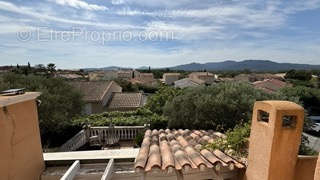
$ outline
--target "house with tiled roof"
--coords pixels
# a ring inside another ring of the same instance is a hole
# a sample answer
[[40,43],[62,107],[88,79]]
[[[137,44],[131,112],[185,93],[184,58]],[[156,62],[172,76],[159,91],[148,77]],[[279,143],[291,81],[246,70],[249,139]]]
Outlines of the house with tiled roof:
[[200,84],[204,84],[209,85],[213,84],[217,78],[217,75],[213,74],[209,72],[194,72],[189,74],[189,78],[196,82]]
[[[174,82],[174,87],[179,88],[195,87],[205,84],[204,83],[203,81],[199,79],[200,80],[195,80],[188,78],[183,78],[185,79],[181,79]],[[199,82],[200,81],[202,82]]]
[[117,93],[122,92],[122,88],[116,82],[112,81],[74,81],[69,83],[72,86],[83,94],[83,100],[84,100],[86,104],[85,103],[84,113],[87,114],[100,113],[105,111],[106,109],[107,104],[108,104],[112,97],[113,93]]
[[163,76],[162,80],[165,84],[170,85],[174,85],[174,82],[178,80],[179,80],[180,76],[180,73],[164,73]]
[[117,93],[113,93],[110,101],[107,106],[107,111],[132,111],[144,106],[146,102],[147,97],[142,93],[119,93],[115,92]]
[[257,81],[252,83],[252,84],[255,88],[260,89],[268,93],[274,93],[278,91],[282,88],[291,86],[291,84],[285,82],[277,79],[266,79],[262,81]]
[[134,75],[134,79],[132,79],[129,81],[133,84],[139,84],[153,86],[151,85],[156,85],[158,83],[156,79],[154,79],[154,77],[153,73],[141,73],[136,71]]

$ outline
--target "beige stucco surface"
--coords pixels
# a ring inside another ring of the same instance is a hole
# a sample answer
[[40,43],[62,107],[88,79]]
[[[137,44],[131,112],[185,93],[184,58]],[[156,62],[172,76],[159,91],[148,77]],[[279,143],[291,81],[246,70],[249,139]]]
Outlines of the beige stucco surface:
[[314,180],[320,180],[320,155],[319,153],[319,158],[318,158],[315,171]]
[[[304,117],[304,109],[295,103],[283,101],[262,101],[255,103],[252,122],[249,148],[248,167],[245,177],[248,180],[287,180],[294,180],[295,169],[302,130]],[[295,128],[288,128],[282,127],[282,119],[284,115],[296,116],[297,120]],[[269,122],[258,121],[258,109],[269,113]]]
[[317,156],[299,156],[297,162],[295,169],[295,176],[294,180],[314,180],[315,166],[316,168],[317,158],[318,160]]
[[41,173],[44,168],[44,164],[38,123],[38,119],[37,106],[34,98],[40,94],[27,93],[26,94],[13,97],[10,97],[10,103],[4,103],[9,102],[7,97],[0,96],[0,104],[2,105],[0,108],[0,169],[1,180],[35,180],[39,179]]

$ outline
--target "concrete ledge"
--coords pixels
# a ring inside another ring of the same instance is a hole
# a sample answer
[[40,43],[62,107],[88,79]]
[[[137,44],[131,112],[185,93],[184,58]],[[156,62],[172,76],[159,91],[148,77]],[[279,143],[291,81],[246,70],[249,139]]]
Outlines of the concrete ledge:
[[38,92],[27,92],[27,93],[20,95],[8,96],[4,96],[0,95],[0,108],[3,107],[15,104],[26,101],[35,99],[42,94]]
[[89,160],[110,159],[134,159],[136,158],[139,151],[139,147],[134,149],[129,149],[109,150],[88,151],[81,151],[67,152],[47,153],[43,153],[44,159],[46,161],[52,161],[67,160],[65,161],[72,160]]

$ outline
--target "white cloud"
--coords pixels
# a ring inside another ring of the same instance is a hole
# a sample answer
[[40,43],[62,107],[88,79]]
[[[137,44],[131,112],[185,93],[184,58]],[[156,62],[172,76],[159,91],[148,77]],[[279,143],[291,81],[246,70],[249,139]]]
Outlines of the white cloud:
[[125,3],[124,0],[111,0],[111,3],[114,5],[120,5]]
[[0,10],[12,12],[16,13],[33,17],[42,20],[46,20],[69,24],[82,25],[93,26],[111,29],[132,29],[141,28],[139,27],[134,25],[124,24],[119,24],[105,23],[89,21],[75,20],[67,19],[53,16],[41,13],[36,12],[29,8],[25,7],[20,7],[8,2],[2,1],[0,1]]
[[10,23],[1,24],[0,22],[1,29],[0,30],[0,34],[19,33],[17,32],[29,32],[37,29],[38,28],[26,25]]
[[84,1],[80,0],[51,0],[49,1],[54,1],[56,3],[60,5],[61,5],[65,6],[63,5],[69,6],[75,8],[89,10],[96,10],[101,11],[108,10],[108,8],[107,7],[94,4],[90,4]]

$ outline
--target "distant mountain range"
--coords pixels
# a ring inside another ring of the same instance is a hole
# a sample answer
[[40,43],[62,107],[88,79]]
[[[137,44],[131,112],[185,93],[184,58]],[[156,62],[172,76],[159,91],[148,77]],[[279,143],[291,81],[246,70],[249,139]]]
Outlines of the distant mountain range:
[[[267,60],[245,60],[243,61],[231,61],[215,62],[203,63],[205,64],[197,63],[193,63],[180,65],[172,67],[168,67],[169,69],[174,70],[197,71],[205,70],[212,71],[228,71],[245,70],[247,69],[253,71],[281,71],[293,69],[300,70],[312,70],[319,69],[320,71],[320,65],[301,64],[289,63],[278,63],[273,61]],[[90,68],[84,69],[88,71],[97,70],[106,70],[129,69],[133,69],[131,68],[126,68],[114,66],[110,66],[112,67],[96,68]],[[147,69],[146,65],[145,67],[137,68],[138,69]],[[152,67],[152,69],[166,69],[164,68],[158,68]]]
[[306,69],[304,70],[309,70],[320,69],[320,65],[299,64],[289,63],[279,63],[267,60],[246,60],[238,62],[234,61],[213,62],[201,64],[202,63],[193,63],[175,66],[176,67],[172,67],[169,69],[178,70],[192,71],[205,70],[217,71],[226,70],[243,70],[247,69],[253,71],[277,71],[294,69],[299,70]]

